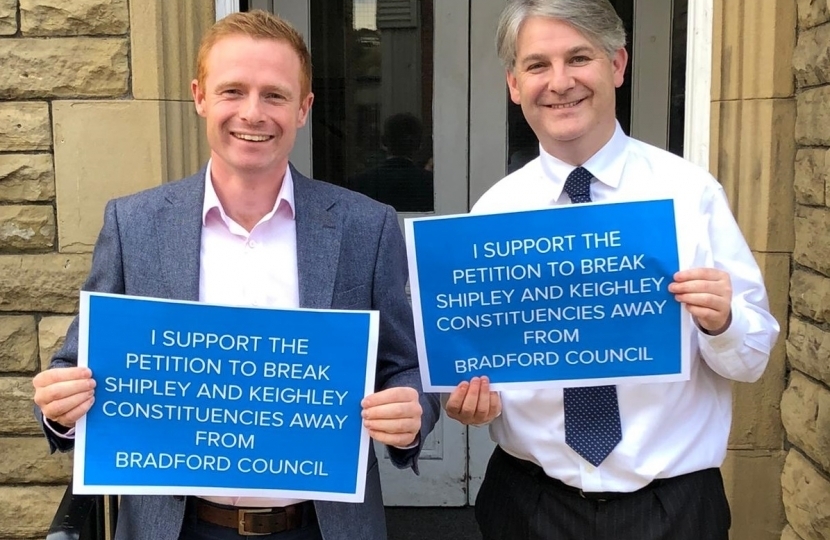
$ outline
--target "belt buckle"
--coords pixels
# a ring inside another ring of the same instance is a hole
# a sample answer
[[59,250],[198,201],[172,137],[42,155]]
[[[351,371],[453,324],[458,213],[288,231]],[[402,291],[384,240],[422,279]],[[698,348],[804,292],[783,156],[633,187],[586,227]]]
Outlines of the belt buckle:
[[260,533],[249,531],[245,529],[246,521],[246,516],[249,514],[268,513],[272,512],[272,508],[264,508],[260,509],[238,509],[238,534],[244,536],[263,536],[271,534],[270,532]]

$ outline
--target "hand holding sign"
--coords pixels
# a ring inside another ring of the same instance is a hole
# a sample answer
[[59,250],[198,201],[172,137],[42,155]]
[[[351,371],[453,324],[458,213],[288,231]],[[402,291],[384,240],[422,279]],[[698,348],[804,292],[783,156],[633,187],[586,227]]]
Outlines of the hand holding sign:
[[69,367],[44,370],[33,379],[33,384],[35,388],[34,402],[40,407],[44,417],[67,428],[72,428],[80,417],[88,412],[94,401],[94,395],[95,381],[91,378],[92,374],[90,369],[79,367]]
[[501,403],[499,393],[489,391],[489,377],[474,377],[470,382],[461,382],[451,394],[445,406],[448,416],[466,425],[478,425],[490,422],[501,413]]
[[364,425],[368,430],[371,437],[381,443],[401,448],[407,447],[414,443],[421,427],[422,408],[419,402],[417,389],[407,387],[397,387],[388,389],[370,395],[362,400]]
[[732,291],[730,275],[726,272],[712,268],[697,268],[677,272],[674,276],[675,282],[669,285],[669,291],[675,295],[676,300],[684,304],[700,326],[710,334],[717,335],[725,331],[731,321],[731,311]]

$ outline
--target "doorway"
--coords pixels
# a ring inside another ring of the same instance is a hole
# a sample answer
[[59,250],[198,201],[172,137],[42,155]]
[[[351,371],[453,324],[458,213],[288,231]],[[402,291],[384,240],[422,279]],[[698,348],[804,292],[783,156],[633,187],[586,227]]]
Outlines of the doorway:
[[[217,14],[234,10],[262,9],[280,14],[301,31],[310,45],[314,67],[313,91],[317,94],[309,123],[299,134],[292,161],[304,174],[364,192],[397,208],[401,217],[464,213],[491,186],[517,165],[512,156],[529,159],[538,154],[538,143],[522,118],[520,109],[510,102],[493,41],[498,18],[506,0],[217,0]],[[618,117],[624,130],[630,135],[683,156],[684,148],[686,49],[688,30],[688,0],[611,0],[626,25],[630,62],[625,83],[618,91]],[[388,506],[462,507],[473,504],[493,446],[486,428],[466,428],[444,417],[426,442],[421,461],[421,476],[395,470],[387,460],[380,459],[385,501]],[[388,168],[400,182],[396,189],[383,191]],[[411,165],[417,173],[400,172]]]

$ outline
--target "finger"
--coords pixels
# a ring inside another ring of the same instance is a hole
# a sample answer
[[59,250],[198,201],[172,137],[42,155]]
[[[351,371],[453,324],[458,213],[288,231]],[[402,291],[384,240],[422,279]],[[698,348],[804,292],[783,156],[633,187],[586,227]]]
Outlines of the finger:
[[732,293],[731,286],[726,282],[720,282],[695,280],[681,283],[672,283],[669,287],[669,292],[676,294],[693,294],[697,293],[706,294],[711,294],[726,298],[731,298]]
[[42,409],[49,406],[53,402],[61,400],[79,394],[84,394],[93,390],[96,385],[94,379],[76,379],[51,384],[45,387],[40,387],[35,389],[34,401]]
[[399,419],[364,420],[364,426],[371,431],[380,432],[390,434],[413,434],[418,432],[421,427],[420,419],[411,418]]
[[73,427],[80,417],[87,413],[95,400],[95,396],[75,396],[53,403],[49,409],[43,411],[43,415],[50,420],[54,421],[64,426],[69,427]]
[[460,383],[450,395],[445,405],[445,409],[449,415],[457,415],[460,413],[462,405],[469,390],[470,383],[465,381]]
[[411,418],[420,417],[422,413],[422,409],[419,402],[415,402],[399,403],[389,403],[367,408],[362,411],[362,417],[365,419],[388,419]]
[[490,392],[490,403],[491,405],[487,417],[485,421],[488,422],[492,420],[501,414],[502,408],[499,392]]
[[715,281],[729,278],[729,273],[713,268],[693,268],[676,272],[673,276],[674,281],[678,282],[682,282],[694,280]]
[[492,406],[491,402],[492,394],[489,389],[489,379],[486,377],[482,377],[481,382],[480,393],[473,419],[475,423],[485,422]]
[[94,403],[95,399],[92,397],[56,420],[55,421],[68,428],[74,427],[79,420],[90,410]]
[[61,399],[55,400],[41,407],[41,411],[46,418],[57,421],[60,418],[68,414],[76,408],[94,397],[94,391],[87,391],[89,392],[78,393]]
[[413,401],[418,401],[419,396],[418,391],[410,387],[394,387],[377,392],[365,397],[361,402],[363,409],[389,403],[401,403]]
[[415,441],[417,433],[411,434],[410,433],[404,434],[391,434],[383,432],[370,430],[369,434],[371,438],[382,444],[403,448],[412,445]]
[[33,380],[33,384],[36,388],[48,386],[55,383],[77,380],[87,380],[91,379],[92,373],[90,369],[85,367],[67,367],[65,368],[56,368],[44,370],[36,375]]
[[731,304],[727,299],[719,296],[706,293],[689,293],[687,294],[680,294],[675,296],[676,300],[686,305],[687,308],[696,307],[709,309],[720,312],[724,312],[728,310]]
[[689,312],[695,319],[698,325],[709,332],[719,332],[726,329],[730,322],[730,312],[725,313],[709,309],[692,306],[688,308]]
[[474,421],[475,414],[478,408],[479,401],[483,399],[488,400],[488,408],[489,406],[489,394],[482,394],[481,387],[484,378],[474,377],[470,382],[470,387],[462,404],[461,409],[460,416],[468,421]]

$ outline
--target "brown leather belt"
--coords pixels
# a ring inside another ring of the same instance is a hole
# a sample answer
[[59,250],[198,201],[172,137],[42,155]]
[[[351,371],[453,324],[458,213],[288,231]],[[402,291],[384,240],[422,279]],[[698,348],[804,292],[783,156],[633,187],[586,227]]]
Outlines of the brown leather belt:
[[235,508],[218,506],[198,498],[194,498],[193,502],[198,519],[216,525],[236,529],[239,534],[245,536],[259,536],[289,531],[300,527],[316,518],[313,502],[309,501],[295,504],[287,507],[265,508]]

